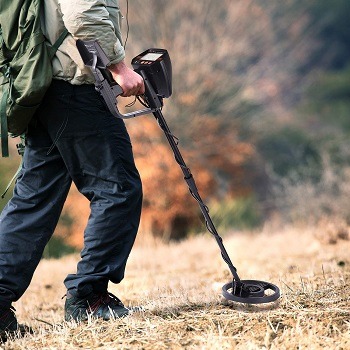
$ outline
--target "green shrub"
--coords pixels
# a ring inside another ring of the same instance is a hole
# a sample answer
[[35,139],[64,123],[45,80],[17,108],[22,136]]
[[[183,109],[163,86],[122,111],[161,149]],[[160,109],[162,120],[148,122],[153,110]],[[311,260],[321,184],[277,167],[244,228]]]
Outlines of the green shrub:
[[64,242],[63,238],[55,236],[53,236],[50,240],[46,246],[44,250],[43,257],[45,259],[55,258],[59,258],[66,255],[71,254],[76,252],[75,248],[68,245]]
[[224,230],[232,228],[241,229],[249,229],[257,227],[261,222],[262,218],[260,212],[256,199],[253,195],[248,197],[234,198],[230,198],[223,200],[219,202],[212,203],[210,206],[210,214],[215,225],[218,229],[222,229]]
[[279,176],[288,176],[295,173],[302,175],[305,169],[313,169],[315,180],[317,180],[320,166],[320,158],[317,146],[310,136],[306,134],[300,129],[289,127],[285,127],[283,128],[267,134],[258,141],[257,146],[257,150],[264,160],[265,163],[270,165],[274,173],[275,173]]

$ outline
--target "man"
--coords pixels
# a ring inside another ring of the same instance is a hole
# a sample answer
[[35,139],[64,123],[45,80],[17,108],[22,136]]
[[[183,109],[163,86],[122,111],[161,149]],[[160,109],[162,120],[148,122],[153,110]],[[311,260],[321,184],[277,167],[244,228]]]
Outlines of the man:
[[72,181],[83,195],[90,201],[91,213],[84,234],[84,245],[76,273],[68,275],[64,282],[67,289],[67,296],[65,304],[65,320],[85,321],[89,314],[106,320],[127,315],[129,311],[118,298],[107,292],[108,281],[118,283],[123,279],[126,262],[134,242],[139,224],[142,196],[141,182],[134,161],[129,137],[123,121],[112,116],[94,88],[92,75],[84,66],[75,45],[75,39],[92,40],[98,39],[111,61],[110,71],[123,90],[123,96],[144,94],[144,86],[142,78],[124,64],[124,50],[121,43],[120,24],[121,16],[117,0],[45,0],[42,23],[45,37],[53,44],[66,27],[69,33],[53,59],[54,79],[28,129],[22,169],[18,177],[13,196],[0,216],[0,331],[17,331],[18,325],[12,303],[20,298],[28,287],[45,247],[55,228]]

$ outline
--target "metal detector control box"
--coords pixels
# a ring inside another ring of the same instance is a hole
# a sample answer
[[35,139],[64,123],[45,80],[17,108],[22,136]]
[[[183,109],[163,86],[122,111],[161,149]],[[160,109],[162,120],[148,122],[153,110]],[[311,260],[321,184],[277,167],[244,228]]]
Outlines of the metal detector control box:
[[139,72],[143,71],[147,72],[147,77],[149,80],[156,93],[159,97],[166,98],[170,97],[172,93],[172,70],[171,61],[167,50],[163,49],[152,48],[143,52],[134,58],[133,58],[131,63],[135,71],[139,73]]

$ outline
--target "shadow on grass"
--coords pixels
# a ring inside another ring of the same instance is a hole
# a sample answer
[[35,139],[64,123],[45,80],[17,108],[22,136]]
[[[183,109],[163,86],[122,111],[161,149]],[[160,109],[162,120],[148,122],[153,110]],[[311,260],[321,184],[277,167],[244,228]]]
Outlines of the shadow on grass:
[[260,313],[278,309],[280,306],[281,300],[279,299],[274,302],[263,304],[246,304],[230,301],[224,299],[220,302],[216,303],[193,303],[178,305],[172,307],[158,308],[148,312],[151,314],[167,319],[172,318],[176,318],[193,313],[208,313],[212,314],[214,313],[218,315],[221,313],[227,313],[230,309],[242,313]]

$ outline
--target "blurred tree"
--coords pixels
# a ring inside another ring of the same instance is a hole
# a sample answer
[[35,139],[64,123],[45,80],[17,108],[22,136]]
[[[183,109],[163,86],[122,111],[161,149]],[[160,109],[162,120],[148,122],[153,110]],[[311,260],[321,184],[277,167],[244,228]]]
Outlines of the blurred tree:
[[[308,60],[311,53],[316,49],[306,7],[298,0],[279,1],[237,0],[188,2],[184,0],[135,1],[130,4],[131,43],[128,54],[133,56],[148,47],[157,46],[167,48],[172,59],[174,94],[166,103],[164,111],[172,130],[180,137],[182,146],[191,157],[193,164],[204,165],[215,186],[215,191],[207,194],[209,198],[217,200],[251,195],[252,190],[266,196],[264,164],[277,154],[259,151],[260,141],[271,134],[271,122],[276,127],[290,121],[294,117],[287,111],[300,97],[305,78],[300,72],[300,68]],[[140,139],[134,132],[136,123],[143,125],[144,120],[128,124],[134,141]],[[155,157],[166,140],[160,139],[154,146]],[[289,150],[298,145],[300,138],[289,138]],[[149,178],[145,178],[146,201],[157,193],[147,193]],[[160,167],[153,179],[156,185],[162,171],[169,171]],[[154,163],[145,161],[140,167],[141,173]],[[153,141],[142,136],[143,148]],[[173,179],[171,188],[182,179],[179,175]],[[145,157],[139,153],[139,147],[134,147],[137,159]],[[187,201],[185,197],[178,192],[179,202]],[[170,208],[175,205],[174,198],[166,203]],[[187,231],[187,225],[178,225],[179,230]],[[276,151],[283,153],[283,147],[277,147]]]
[[[296,118],[295,109],[312,83],[321,66],[340,67],[339,59],[334,57],[344,57],[348,49],[343,44],[347,39],[345,20],[346,1],[335,0],[334,4],[316,0],[306,3],[300,0],[222,0],[218,1],[206,0],[197,1],[177,0],[134,0],[129,3],[130,38],[127,47],[127,60],[149,47],[163,47],[169,50],[173,65],[173,96],[165,102],[164,113],[171,129],[181,140],[180,147],[198,182],[198,186],[206,200],[227,201],[243,198],[253,198],[259,200],[268,194],[269,175],[265,170],[267,164],[273,164],[283,175],[294,165],[302,159],[301,165],[315,151],[308,137],[298,131],[309,125],[309,118]],[[142,227],[159,235],[169,237],[181,237],[199,223],[196,203],[190,199],[185,183],[164,137],[154,121],[145,116],[128,123],[137,162],[143,178],[145,193],[145,201]],[[79,195],[73,187],[57,231],[74,245],[81,245],[83,228],[89,211],[87,201]],[[331,52],[327,52],[327,41],[333,45]],[[343,39],[338,39],[338,31],[342,32]],[[295,150],[304,150],[295,157]],[[125,4],[121,2],[123,13]],[[287,129],[296,130],[288,133]]]
[[[149,47],[163,47],[169,51],[173,66],[173,96],[165,102],[164,113],[171,129],[180,139],[180,147],[188,164],[191,168],[205,200],[227,201],[251,196],[254,190],[265,196],[266,175],[264,165],[273,154],[266,152],[257,156],[259,143],[271,130],[271,126],[283,125],[293,117],[288,110],[300,96],[305,78],[299,71],[314,50],[313,33],[310,29],[309,16],[301,1],[291,0],[282,3],[276,0],[266,1],[254,0],[190,1],[151,0],[145,1],[135,0],[129,3],[130,38],[127,48],[128,60]],[[197,204],[189,196],[186,185],[164,137],[154,121],[143,117],[128,123],[137,163],[143,179],[145,195],[142,222],[142,229],[164,237],[181,238],[191,229],[199,225]],[[67,205],[75,219],[78,209],[76,197],[73,201],[76,209]]]
[[[136,161],[141,174],[145,196],[143,208],[142,230],[166,238],[173,238],[177,239],[185,237],[190,230],[196,230],[200,227],[204,228],[202,223],[198,220],[199,214],[198,204],[190,195],[182,173],[174,158],[169,145],[164,142],[164,135],[154,120],[146,118],[136,123],[130,122],[129,128],[133,138],[133,146],[136,156]],[[190,167],[201,195],[205,198],[224,198],[228,193],[232,196],[243,196],[252,191],[243,168],[244,164],[253,156],[254,151],[248,143],[240,142],[234,134],[217,139],[217,135],[220,135],[220,123],[216,120],[209,118],[202,117],[200,125],[196,129],[197,145],[198,149],[191,150],[187,149],[182,150],[186,164]],[[236,178],[231,178],[233,173]],[[216,142],[214,148],[212,142]],[[180,149],[182,144],[180,139]]]

